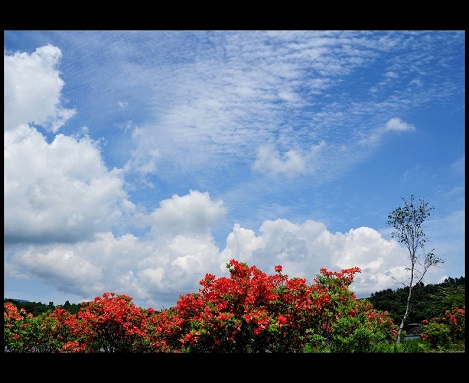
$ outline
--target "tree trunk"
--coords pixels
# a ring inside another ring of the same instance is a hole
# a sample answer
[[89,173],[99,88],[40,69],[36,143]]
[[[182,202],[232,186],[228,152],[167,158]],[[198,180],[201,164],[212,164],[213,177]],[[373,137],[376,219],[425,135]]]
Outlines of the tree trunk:
[[409,287],[409,291],[407,299],[406,308],[406,310],[401,322],[398,333],[397,339],[397,343],[398,345],[401,341],[401,337],[405,322],[409,314],[410,310],[410,306],[412,290],[412,284],[410,284]]

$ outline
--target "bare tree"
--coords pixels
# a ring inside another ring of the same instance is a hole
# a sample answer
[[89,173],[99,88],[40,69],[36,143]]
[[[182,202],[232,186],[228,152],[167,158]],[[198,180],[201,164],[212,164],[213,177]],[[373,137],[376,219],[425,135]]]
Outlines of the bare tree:
[[422,281],[429,268],[440,263],[444,263],[444,261],[433,253],[434,249],[428,252],[425,251],[425,245],[427,239],[423,229],[423,224],[426,218],[430,216],[430,212],[435,207],[428,207],[428,203],[421,199],[416,202],[413,194],[408,201],[402,197],[404,204],[391,212],[386,223],[396,229],[390,235],[401,243],[405,244],[409,254],[410,266],[405,269],[410,271],[409,279],[403,284],[408,290],[406,306],[406,310],[400,325],[397,338],[397,343],[400,343],[401,337],[405,322],[410,312],[413,287]]

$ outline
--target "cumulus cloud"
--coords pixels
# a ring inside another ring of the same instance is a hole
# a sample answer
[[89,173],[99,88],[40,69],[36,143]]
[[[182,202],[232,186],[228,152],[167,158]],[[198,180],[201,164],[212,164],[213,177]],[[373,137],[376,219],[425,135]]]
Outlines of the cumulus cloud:
[[305,158],[301,154],[294,150],[289,150],[281,157],[278,151],[271,145],[266,145],[259,148],[256,160],[253,166],[253,170],[265,171],[275,176],[280,174],[289,177],[295,176],[303,172],[305,168]]
[[[330,233],[323,223],[311,220],[299,224],[283,219],[265,221],[259,229],[259,234],[235,224],[226,241],[226,247],[221,250],[217,248],[210,233],[200,234],[192,233],[192,229],[183,234],[177,234],[173,225],[181,222],[183,214],[186,220],[195,225],[204,214],[200,209],[203,205],[207,210],[204,227],[212,225],[215,217],[221,213],[221,207],[204,193],[193,192],[185,196],[165,200],[157,214],[152,216],[154,230],[166,222],[173,222],[165,236],[157,238],[151,235],[141,238],[128,234],[116,236],[109,232],[98,234],[94,240],[86,240],[71,244],[45,245],[20,251],[8,267],[10,274],[20,269],[37,278],[46,280],[60,290],[82,296],[84,300],[90,300],[106,291],[127,294],[140,306],[160,308],[173,306],[182,294],[197,292],[206,273],[213,273],[218,277],[227,276],[226,264],[231,258],[255,266],[268,274],[273,274],[275,265],[281,264],[289,277],[304,277],[311,283],[322,267],[335,271],[356,266],[362,268],[351,288],[357,295],[365,296],[372,291],[378,291],[395,285],[396,279],[405,277],[405,252],[396,242],[383,239],[380,234],[371,228],[361,227],[345,233]],[[190,202],[195,205],[191,209]],[[188,209],[180,210],[184,206]]]
[[273,221],[265,221],[260,228],[260,235],[256,236],[252,230],[243,229],[236,225],[228,237],[226,247],[222,253],[224,259],[234,258],[250,264],[255,264],[266,272],[271,272],[275,264],[282,264],[285,273],[293,276],[306,278],[311,282],[323,267],[333,271],[354,267],[360,267],[362,271],[356,279],[360,281],[353,286],[353,290],[358,294],[365,294],[370,291],[378,291],[394,283],[405,275],[405,254],[395,241],[388,241],[382,238],[380,233],[370,228],[364,227],[353,229],[346,233],[330,233],[322,222],[308,220],[301,224],[296,224],[286,219],[278,219]]
[[22,124],[34,124],[39,125],[55,133],[59,130],[62,125],[77,112],[73,109],[67,109],[62,105],[61,94],[64,83],[60,76],[57,68],[62,54],[59,48],[48,45],[36,49],[32,54],[17,52],[11,55],[4,51],[4,131],[9,131]]
[[8,265],[9,274],[13,275],[18,270],[25,270],[27,274],[51,283],[58,289],[78,295],[90,300],[108,290],[129,295],[140,302],[159,307],[174,304],[180,294],[197,291],[199,282],[207,272],[219,273],[225,266],[209,230],[226,213],[221,201],[212,201],[207,193],[192,191],[184,196],[174,196],[170,199],[162,201],[161,206],[148,216],[148,223],[152,225],[152,231],[143,238],[138,238],[131,234],[117,236],[109,232],[97,233],[93,239],[79,241],[68,244],[53,244],[31,247],[18,253]]
[[4,133],[4,164],[5,242],[25,241],[29,242],[72,241],[90,237],[96,232],[110,227],[119,220],[125,210],[132,210],[132,204],[127,203],[121,174],[117,169],[109,171],[104,164],[96,144],[87,137],[80,140],[58,134],[51,143],[47,143],[45,137],[34,128],[22,125],[13,130]]
[[226,214],[226,209],[222,201],[212,201],[208,193],[200,192],[196,190],[192,190],[185,196],[173,195],[171,199],[164,200],[160,203],[160,207],[154,210],[145,221],[152,226],[152,234],[156,237],[163,235],[188,234],[186,233],[199,234],[206,234],[210,232],[211,228],[217,224]]
[[57,68],[62,52],[56,47],[49,45],[39,48],[31,54],[24,53],[4,54],[5,70],[4,188],[5,220],[5,243],[23,242],[28,243],[69,242],[90,238],[97,232],[110,229],[125,214],[133,210],[133,204],[126,199],[121,171],[117,169],[108,170],[103,161],[98,145],[85,134],[80,139],[57,133],[49,143],[32,123],[56,133],[65,121],[74,114],[74,110],[67,110],[61,104],[61,92],[64,85]]

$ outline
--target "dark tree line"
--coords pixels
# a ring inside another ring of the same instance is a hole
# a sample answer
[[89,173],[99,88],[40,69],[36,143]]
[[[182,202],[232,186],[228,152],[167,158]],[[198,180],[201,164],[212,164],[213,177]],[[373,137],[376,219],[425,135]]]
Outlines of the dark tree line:
[[[36,317],[44,313],[54,311],[55,307],[52,301],[47,305],[41,302],[31,302],[22,300],[18,300],[5,298],[3,303],[12,302],[19,309],[24,308],[27,314],[31,313],[35,317]],[[76,314],[80,311],[81,304],[70,304],[68,300],[64,304],[58,306],[64,309],[68,312],[72,314]]]
[[[420,322],[425,319],[430,320],[437,317],[444,317],[445,311],[450,309],[454,306],[460,307],[465,306],[465,277],[455,278],[450,278],[444,279],[444,282],[439,284],[429,284],[425,285],[421,282],[414,286],[413,290],[414,298],[410,306],[409,313],[405,324],[416,323]],[[393,290],[388,289],[373,293],[368,299],[372,304],[375,309],[382,311],[387,310],[395,323],[399,323],[406,309],[406,303],[408,295],[408,288],[404,287]]]

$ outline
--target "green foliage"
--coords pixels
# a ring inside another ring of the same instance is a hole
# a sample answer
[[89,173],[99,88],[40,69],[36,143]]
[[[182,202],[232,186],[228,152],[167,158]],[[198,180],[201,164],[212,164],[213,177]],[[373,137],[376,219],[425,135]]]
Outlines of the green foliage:
[[331,352],[371,352],[373,341],[377,336],[378,341],[385,339],[385,335],[379,336],[380,333],[361,325],[358,318],[345,318],[341,318],[334,324],[333,329],[334,335],[331,347]]
[[402,353],[425,353],[430,352],[430,348],[428,344],[419,339],[413,339],[411,340],[405,340],[401,343],[396,345],[395,352]]
[[454,284],[449,286],[445,283],[438,287],[435,293],[430,296],[430,301],[437,302],[441,305],[439,307],[440,311],[445,310],[445,312],[448,307],[453,306],[460,307],[465,305],[465,289],[464,276],[463,278],[462,284]]
[[442,349],[449,348],[451,341],[451,332],[448,326],[444,323],[439,323],[432,321],[425,326],[424,337],[425,335],[425,341],[429,344],[432,349]]
[[71,332],[67,323],[74,320],[74,315],[69,313],[58,307],[53,310],[49,310],[35,317],[30,313],[26,313],[26,310],[22,308],[18,309],[11,301],[4,304],[4,351],[16,353],[46,353],[59,352],[67,341],[74,341],[74,336]]
[[[413,292],[415,297],[405,324],[421,322],[432,318],[443,317],[447,310],[451,310],[453,306],[460,307],[465,306],[465,276],[458,278],[448,278],[443,282],[439,284],[431,284],[425,285],[421,282],[415,286]],[[404,313],[407,296],[407,288],[400,288],[395,290],[388,289],[372,293],[368,299],[376,310],[388,311],[394,322],[398,324]]]
[[454,307],[450,310],[446,311],[443,317],[432,318],[430,321],[424,321],[425,325],[424,330],[422,333],[422,339],[429,344],[432,349],[447,349],[456,344],[460,344],[465,342],[465,306],[460,307]]

